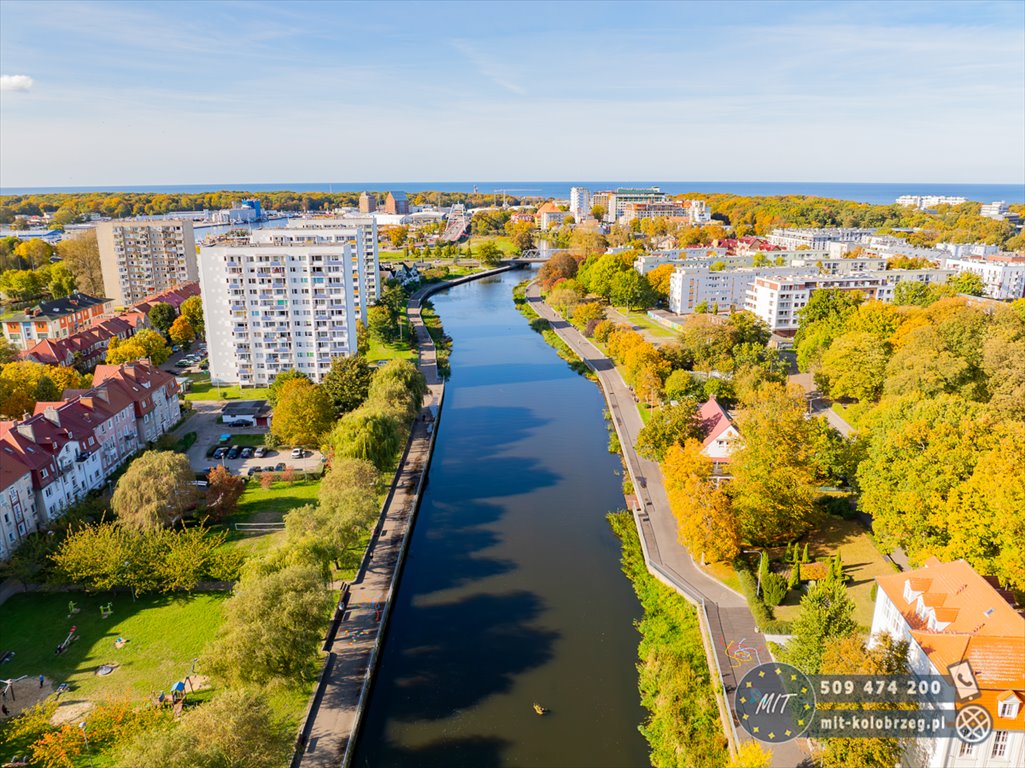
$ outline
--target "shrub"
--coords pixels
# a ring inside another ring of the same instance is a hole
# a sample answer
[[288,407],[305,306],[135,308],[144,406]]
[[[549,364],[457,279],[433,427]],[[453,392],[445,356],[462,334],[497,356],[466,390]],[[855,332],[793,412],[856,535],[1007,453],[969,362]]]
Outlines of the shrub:
[[773,607],[778,606],[786,596],[788,589],[787,581],[781,575],[771,572],[762,577],[762,593],[764,601],[768,606]]

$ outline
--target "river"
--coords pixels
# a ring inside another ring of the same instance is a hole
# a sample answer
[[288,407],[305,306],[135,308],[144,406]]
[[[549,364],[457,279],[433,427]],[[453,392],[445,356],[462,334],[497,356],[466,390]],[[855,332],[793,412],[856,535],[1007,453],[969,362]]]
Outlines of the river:
[[[595,385],[572,372],[514,308],[510,291],[526,274],[516,271],[456,287],[432,298],[454,343],[452,366],[428,485],[417,520],[353,765],[465,768],[554,766],[619,767],[648,765],[646,745],[637,728],[642,719],[635,666],[638,635],[632,624],[642,613],[630,585],[619,569],[619,547],[604,518],[607,511],[623,507],[618,460],[608,453],[603,398]],[[545,717],[534,714],[533,701],[549,709]]]

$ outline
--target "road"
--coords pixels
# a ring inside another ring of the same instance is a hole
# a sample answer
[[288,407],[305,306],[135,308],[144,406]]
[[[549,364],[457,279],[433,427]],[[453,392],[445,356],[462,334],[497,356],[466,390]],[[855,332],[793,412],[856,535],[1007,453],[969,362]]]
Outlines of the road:
[[[706,574],[696,565],[688,550],[678,540],[676,522],[670,510],[660,468],[657,463],[639,456],[633,448],[643,423],[632,392],[610,359],[546,304],[541,300],[539,287],[533,283],[527,290],[526,299],[538,314],[548,320],[556,332],[595,372],[601,383],[620,437],[621,446],[635,482],[634,487],[641,508],[639,519],[650,562],[663,572],[678,590],[691,600],[703,601],[706,607],[712,640],[732,712],[732,697],[739,681],[748,670],[759,663],[773,660],[743,596]],[[808,756],[798,744],[790,743],[773,747],[773,766],[792,768],[805,762]],[[737,734],[743,739],[746,735],[741,729]]]
[[855,431],[853,427],[835,411],[832,408],[832,401],[824,398],[818,390],[811,373],[798,373],[788,376],[789,382],[796,384],[804,390],[808,406],[809,414],[813,416],[824,416],[829,424],[846,437],[850,437]]

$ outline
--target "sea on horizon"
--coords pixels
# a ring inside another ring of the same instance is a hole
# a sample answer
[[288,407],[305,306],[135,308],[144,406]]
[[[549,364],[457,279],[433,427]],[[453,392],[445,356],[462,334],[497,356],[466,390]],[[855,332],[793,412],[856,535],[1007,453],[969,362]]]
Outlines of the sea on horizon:
[[221,191],[256,192],[290,191],[297,192],[345,192],[402,190],[408,193],[430,191],[493,194],[506,190],[513,195],[566,198],[571,186],[584,186],[593,191],[629,187],[657,186],[669,194],[702,193],[726,193],[749,196],[804,195],[876,204],[891,204],[901,195],[935,195],[964,197],[971,201],[1025,203],[1025,184],[892,183],[828,182],[757,182],[643,181],[539,182],[467,181],[461,182],[259,183],[97,186],[31,187],[0,187],[0,195],[103,192],[194,193]]

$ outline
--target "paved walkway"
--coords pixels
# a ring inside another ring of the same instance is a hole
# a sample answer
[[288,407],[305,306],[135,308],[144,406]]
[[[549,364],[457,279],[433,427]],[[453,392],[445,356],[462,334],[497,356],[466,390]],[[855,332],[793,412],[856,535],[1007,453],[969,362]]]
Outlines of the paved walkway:
[[[706,574],[696,565],[688,550],[678,541],[676,521],[670,510],[659,465],[637,455],[634,449],[638,434],[643,425],[633,394],[609,358],[546,304],[541,299],[538,285],[532,284],[527,291],[527,299],[538,314],[549,321],[559,336],[594,369],[605,393],[634,485],[640,508],[638,517],[650,564],[688,598],[704,605],[716,657],[732,712],[732,699],[738,683],[748,669],[759,663],[772,660],[763,637],[759,632],[745,600],[742,596]],[[775,746],[773,753],[773,766],[792,768],[803,763],[808,757],[796,743]],[[741,729],[737,733],[742,739],[747,736]]]
[[420,416],[414,424],[410,441],[385,502],[383,514],[370,542],[361,568],[350,588],[347,606],[335,632],[325,645],[329,652],[324,674],[324,680],[313,700],[308,718],[310,725],[305,750],[294,764],[306,768],[337,768],[348,758],[353,734],[357,731],[386,624],[393,592],[397,585],[396,575],[403,556],[411,523],[433,445],[433,429],[424,418],[435,405],[435,413],[443,398],[444,385],[438,375],[434,345],[420,317],[421,290],[409,302],[408,315],[418,342],[420,366],[428,385]]
[[855,431],[853,427],[835,411],[832,408],[832,401],[822,396],[815,384],[813,374],[809,373],[797,373],[789,376],[788,380],[792,383],[796,384],[804,390],[808,404],[809,414],[813,416],[824,416],[829,424],[846,437],[851,436]]

